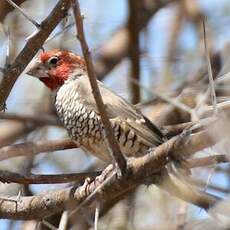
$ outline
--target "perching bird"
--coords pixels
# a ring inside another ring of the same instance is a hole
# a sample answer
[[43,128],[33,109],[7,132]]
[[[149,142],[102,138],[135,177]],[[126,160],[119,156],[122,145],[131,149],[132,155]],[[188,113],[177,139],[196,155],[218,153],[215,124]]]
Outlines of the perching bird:
[[[52,90],[58,90],[56,96],[55,104],[58,116],[64,125],[72,139],[85,150],[90,153],[105,161],[110,161],[111,158],[106,145],[102,134],[103,130],[103,126],[101,120],[92,92],[87,73],[84,60],[80,57],[66,51],[61,51],[55,50],[47,52],[41,54],[40,57],[28,73],[29,74],[36,77],[43,82],[46,86]],[[150,147],[155,147],[163,142],[163,135],[159,129],[152,123],[138,110],[124,99],[108,88],[102,83],[98,81],[98,85],[105,105],[107,113],[114,131],[115,137],[121,149],[122,153],[126,156],[139,156],[145,154]]]
[[[99,113],[93,96],[91,90],[84,59],[68,51],[54,50],[42,53],[27,73],[37,78],[44,83],[47,87],[56,92],[55,106],[59,117],[70,136],[81,148],[103,160],[109,162],[112,160],[103,137],[103,127]],[[136,157],[146,154],[148,149],[156,147],[164,142],[164,137],[160,130],[139,111],[124,99],[108,88],[98,80],[98,84],[114,133],[115,137],[123,154],[127,157]],[[181,198],[204,208],[207,208],[215,203],[216,198],[198,191],[194,191],[186,184],[182,183],[177,179],[172,179],[164,169],[166,173],[164,179],[167,178],[167,183],[161,182],[159,185],[172,194],[180,195]]]

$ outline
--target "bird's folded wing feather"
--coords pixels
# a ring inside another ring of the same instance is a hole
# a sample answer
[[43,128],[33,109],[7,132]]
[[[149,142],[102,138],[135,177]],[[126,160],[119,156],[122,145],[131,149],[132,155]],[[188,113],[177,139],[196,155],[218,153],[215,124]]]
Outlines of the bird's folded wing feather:
[[[103,101],[106,107],[107,114],[111,122],[118,120],[121,120],[126,123],[126,125],[133,129],[140,138],[149,145],[158,145],[162,143],[163,135],[160,130],[139,111],[135,107],[129,103],[124,99],[109,89],[102,83],[98,81],[98,84],[100,91],[103,96]],[[82,101],[89,111],[95,111],[99,116],[99,114],[91,88],[89,81],[87,77],[81,78],[76,81],[76,85],[78,92],[82,97]]]

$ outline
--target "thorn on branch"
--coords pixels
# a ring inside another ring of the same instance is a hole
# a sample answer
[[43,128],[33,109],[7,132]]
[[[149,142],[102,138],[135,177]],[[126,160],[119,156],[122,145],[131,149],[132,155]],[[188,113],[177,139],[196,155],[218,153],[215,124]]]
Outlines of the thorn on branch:
[[37,29],[33,32],[32,33],[32,34],[25,38],[25,41],[28,41],[38,33],[40,31]]
[[206,33],[206,29],[205,22],[203,19],[203,31],[204,43],[205,53],[207,64],[208,71],[209,83],[210,92],[213,108],[213,115],[216,116],[217,116],[218,112],[217,106],[217,102],[215,88],[214,80],[213,75],[212,67],[210,57],[210,53],[209,49],[208,44]]

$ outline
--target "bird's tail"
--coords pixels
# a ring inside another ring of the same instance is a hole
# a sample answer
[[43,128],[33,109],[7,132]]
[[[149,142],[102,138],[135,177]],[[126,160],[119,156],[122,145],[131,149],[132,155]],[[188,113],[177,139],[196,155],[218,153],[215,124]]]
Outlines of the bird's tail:
[[162,189],[166,191],[172,195],[181,199],[185,201],[193,204],[207,211],[217,203],[220,199],[220,198],[203,191],[201,191],[197,188],[183,179],[179,177],[175,174],[170,172],[168,174],[168,170],[164,170],[162,174],[162,178],[157,185]]

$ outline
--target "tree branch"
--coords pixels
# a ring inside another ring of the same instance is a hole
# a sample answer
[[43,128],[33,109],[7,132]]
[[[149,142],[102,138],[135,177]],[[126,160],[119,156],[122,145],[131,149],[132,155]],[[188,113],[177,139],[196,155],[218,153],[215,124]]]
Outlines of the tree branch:
[[220,154],[216,155],[213,155],[205,157],[203,157],[192,159],[187,160],[188,167],[190,168],[205,167],[215,165],[221,163],[229,163],[230,160],[226,155]]
[[22,72],[31,60],[42,46],[45,41],[50,34],[61,20],[66,17],[68,9],[69,9],[71,4],[71,0],[59,0],[59,1],[50,14],[41,24],[40,29],[29,39],[24,47],[10,67],[10,68],[6,69],[4,74],[3,79],[0,85],[0,110],[4,110],[6,101],[17,79]]
[[[102,214],[104,209],[111,207],[111,203],[113,204],[121,199],[131,191],[135,189],[138,185],[146,183],[159,183],[159,173],[166,164],[170,161],[171,152],[180,152],[182,148],[184,152],[194,152],[206,147],[211,146],[222,138],[210,138],[210,133],[217,128],[214,124],[208,131],[205,131],[191,135],[185,139],[180,136],[175,137],[158,147],[147,155],[139,158],[129,159],[129,173],[125,176],[118,179],[114,170],[112,171],[105,170],[96,180],[91,182],[86,186],[76,188],[74,187],[48,192],[34,196],[28,197],[21,197],[19,202],[17,203],[5,200],[1,201],[0,216],[2,218],[19,219],[41,219],[55,213],[62,211],[67,208],[69,203],[75,207],[88,197],[94,191],[109,177],[113,174],[110,182],[105,184],[95,195],[90,203],[90,210],[94,210],[91,205],[100,202]],[[208,195],[207,193],[197,193],[197,197],[193,197],[192,200],[189,200],[190,196],[181,191],[177,192],[170,188],[168,192],[177,197],[188,201],[207,209],[214,205],[218,200],[216,197]],[[10,198],[15,201],[15,196]],[[226,135],[224,132],[222,137]]]
[[3,170],[0,170],[0,181],[4,183],[10,183],[29,184],[49,184],[66,183],[70,182],[81,183],[87,178],[94,178],[100,174],[102,172],[95,172],[75,173],[64,174],[50,175],[36,175],[32,174],[28,175],[24,175]]
[[[139,82],[140,74],[140,61],[139,40],[139,34],[140,28],[139,30],[140,19],[140,15],[141,1],[139,0],[129,0],[129,18],[128,22],[129,34],[129,55],[131,63],[131,66],[130,77]],[[133,81],[130,81],[130,85],[131,99],[132,104],[136,104],[141,101],[140,100],[140,88],[138,84],[133,83]]]
[[0,119],[13,120],[25,122],[30,122],[37,125],[47,125],[62,126],[60,122],[54,116],[46,115],[40,116],[32,115],[20,114],[14,113],[10,113],[0,112]]
[[122,174],[124,174],[126,170],[126,160],[122,153],[116,140],[114,136],[113,132],[103,101],[97,82],[96,76],[95,74],[91,56],[86,40],[84,32],[82,16],[80,10],[79,2],[76,0],[72,0],[73,6],[73,10],[76,24],[77,36],[80,42],[82,50],[86,63],[87,70],[90,83],[93,95],[98,109],[100,114],[102,123],[104,127],[106,137],[108,142],[108,146],[113,158],[118,165],[119,169],[120,169]]
[[12,121],[8,121],[0,123],[0,131],[1,129],[0,136],[0,147],[2,147],[11,144],[17,140],[17,139],[25,136],[29,133],[37,128],[37,126],[24,122]]
[[[14,7],[13,7],[10,5],[5,1],[1,1],[0,16],[0,20],[2,23],[8,13],[12,11],[13,9],[14,11]],[[27,0],[14,0],[14,1],[17,5],[21,5],[22,3],[26,1]]]
[[22,143],[4,147],[0,149],[0,161],[19,156],[33,156],[42,152],[53,151],[54,151],[75,148],[79,147],[71,140],[69,139],[63,139],[59,140],[54,140],[44,141],[30,142]]

